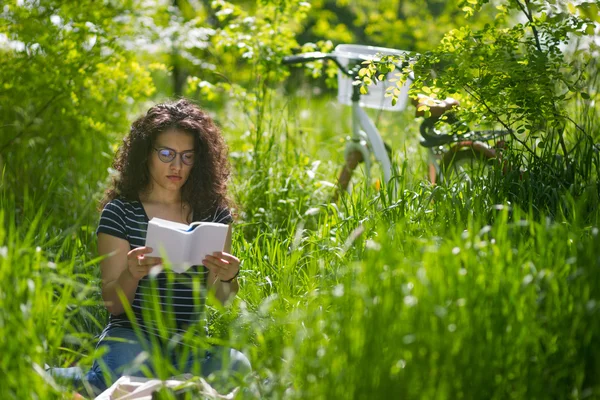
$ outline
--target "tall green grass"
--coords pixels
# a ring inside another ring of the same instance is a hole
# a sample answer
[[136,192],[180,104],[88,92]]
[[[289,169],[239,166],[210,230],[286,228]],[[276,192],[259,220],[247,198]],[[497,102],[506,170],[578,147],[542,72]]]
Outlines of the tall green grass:
[[[14,194],[10,194],[2,187],[0,222],[0,328],[2,360],[0,364],[0,397],[5,398],[62,398],[64,389],[45,372],[45,364],[57,366],[67,366],[75,362],[91,363],[93,340],[91,331],[82,329],[82,319],[90,323],[96,318],[87,309],[96,305],[97,287],[89,284],[90,275],[81,273],[96,263],[89,255],[83,256],[78,251],[80,241],[85,239],[85,235],[77,230],[56,236],[53,225],[58,223],[58,215],[47,214],[52,197],[48,195],[32,198],[25,195],[23,204],[16,204]],[[19,218],[15,209],[20,209]]]
[[[334,204],[329,201],[342,156],[348,111],[328,100],[306,97],[277,102],[265,117],[267,127],[260,137],[246,129],[242,116],[224,113],[219,118],[229,140],[234,166],[233,192],[238,203],[233,252],[242,259],[241,289],[237,299],[228,309],[209,299],[211,342],[237,347],[249,356],[255,372],[241,385],[240,398],[501,398],[593,398],[600,395],[599,308],[598,205],[598,162],[592,146],[579,161],[589,166],[589,174],[576,189],[553,184],[554,176],[529,160],[527,175],[507,176],[495,171],[468,184],[453,181],[435,187],[425,181],[425,152],[416,144],[416,123],[408,113],[381,117],[383,132],[397,150],[394,155],[398,176],[392,185],[376,190],[360,171],[354,178],[354,191]],[[100,300],[94,232],[96,219],[93,202],[85,205],[85,219],[53,207],[53,193],[35,194],[35,199],[18,205],[3,187],[0,245],[0,310],[1,398],[44,398],[66,396],[69,387],[52,381],[40,369],[44,364],[89,367],[94,356],[93,339],[107,320]],[[158,354],[149,355],[162,365],[161,376],[177,372]],[[107,169],[107,163],[97,163],[95,174]],[[598,126],[598,117],[590,118],[590,127]],[[202,345],[199,336],[185,339]],[[89,188],[77,187],[75,193],[84,193]]]
[[[308,166],[293,161],[303,158],[307,145],[322,138],[305,137],[302,146],[291,146],[285,158],[277,157],[273,151],[261,155],[272,170],[261,175],[260,184],[284,190],[276,192],[265,190],[260,198],[241,179],[239,191],[247,206],[265,200],[264,214],[247,216],[246,224],[262,224],[262,230],[250,244],[239,235],[236,241],[245,256],[245,275],[239,316],[229,334],[235,344],[253,343],[247,350],[261,367],[256,371],[263,379],[261,389],[269,396],[299,398],[387,398],[391,394],[401,398],[580,398],[598,395],[598,353],[593,346],[598,334],[597,295],[599,259],[593,249],[598,245],[598,174],[600,167],[595,146],[583,145],[574,161],[587,166],[587,175],[574,179],[566,169],[553,173],[555,155],[545,151],[536,159],[519,159],[513,174],[497,169],[485,177],[433,187],[425,182],[424,160],[409,134],[395,160],[400,172],[395,191],[388,187],[377,193],[369,185],[355,184],[355,192],[335,206],[307,196],[305,189],[320,179],[333,180],[337,171],[329,169],[320,176],[306,174]],[[343,124],[331,108],[327,108],[331,131],[343,134]],[[597,126],[597,118],[587,125],[591,130]],[[315,126],[322,130],[322,120]]]

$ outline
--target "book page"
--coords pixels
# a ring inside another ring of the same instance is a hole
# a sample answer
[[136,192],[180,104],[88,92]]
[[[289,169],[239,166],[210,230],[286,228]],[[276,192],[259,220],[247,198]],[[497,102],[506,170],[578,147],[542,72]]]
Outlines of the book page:
[[[191,236],[191,232],[186,232],[175,226],[166,226],[160,221],[156,222],[154,218],[148,223],[148,227],[145,246],[150,247],[154,250],[148,256],[163,257],[171,263],[174,271],[179,272],[184,272],[192,265],[189,261],[189,252]],[[183,224],[174,223],[176,225],[182,225],[185,229],[187,226]]]
[[191,225],[187,225],[185,224],[167,220],[155,217],[154,216],[151,220],[152,223],[155,224],[165,227],[169,228],[178,229],[184,231],[188,231]]
[[190,246],[191,262],[195,265],[200,265],[207,254],[211,254],[217,251],[223,251],[229,227],[229,225],[217,223],[206,222],[198,225],[191,233],[193,237]]

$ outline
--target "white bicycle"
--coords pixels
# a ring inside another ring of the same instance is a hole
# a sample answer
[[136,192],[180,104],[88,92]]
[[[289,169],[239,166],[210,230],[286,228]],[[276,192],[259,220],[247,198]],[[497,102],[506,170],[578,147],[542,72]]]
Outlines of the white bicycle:
[[283,64],[299,64],[319,60],[331,60],[338,66],[338,101],[343,104],[352,106],[352,133],[346,145],[345,152],[345,164],[338,178],[338,190],[334,196],[335,201],[339,192],[347,190],[353,172],[360,162],[364,162],[365,175],[369,176],[372,164],[372,154],[379,163],[381,167],[385,181],[389,182],[392,177],[392,165],[387,148],[377,128],[363,107],[394,111],[401,111],[407,106],[409,81],[403,87],[395,105],[392,105],[390,99],[385,97],[386,89],[394,84],[390,83],[387,79],[375,86],[370,87],[367,94],[360,93],[360,87],[353,84],[357,77],[363,61],[375,59],[379,55],[403,55],[408,52],[398,50],[378,47],[358,45],[338,45],[332,53],[312,52],[297,55],[284,57]]
[[[386,184],[392,179],[392,166],[388,149],[374,123],[362,107],[393,111],[403,111],[408,103],[408,93],[411,83],[410,76],[401,88],[394,106],[386,95],[387,88],[396,84],[389,80],[395,72],[387,73],[386,78],[374,86],[370,86],[368,94],[362,94],[359,86],[353,85],[365,60],[376,60],[381,55],[408,55],[407,51],[371,46],[345,44],[337,46],[332,53],[314,52],[284,57],[283,64],[298,64],[321,60],[331,60],[338,66],[338,102],[352,106],[352,134],[347,142],[344,155],[345,163],[338,177],[338,189],[334,196],[334,202],[341,192],[347,191],[353,172],[360,162],[364,162],[367,178],[369,177],[373,157],[380,163]],[[429,116],[423,120],[420,129],[421,139],[420,144],[429,150],[429,180],[433,185],[454,175],[461,179],[468,180],[470,175],[474,175],[501,158],[501,150],[504,146],[504,141],[500,139],[512,133],[505,130],[495,130],[475,131],[462,129],[460,134],[437,129],[436,123],[442,115],[460,105],[456,100],[449,98],[441,100],[420,95],[413,103],[416,107],[416,116],[424,116],[420,106],[424,105],[429,108]],[[453,122],[451,114],[447,122]],[[490,145],[490,140],[496,143]]]

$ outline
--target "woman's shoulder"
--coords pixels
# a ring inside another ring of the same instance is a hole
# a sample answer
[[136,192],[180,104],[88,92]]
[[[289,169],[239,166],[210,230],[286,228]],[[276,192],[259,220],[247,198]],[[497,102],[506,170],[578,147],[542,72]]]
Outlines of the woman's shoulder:
[[144,217],[144,212],[143,207],[138,200],[131,200],[123,198],[114,198],[106,203],[104,207],[104,211],[109,210],[113,212],[116,212],[122,215],[128,215],[128,216],[132,214],[139,217]]
[[135,240],[139,239],[139,231],[144,231],[146,222],[145,213],[142,206],[138,201],[134,201],[121,198],[116,198],[107,202],[104,207],[101,214],[99,223],[97,233],[104,233],[127,240]]

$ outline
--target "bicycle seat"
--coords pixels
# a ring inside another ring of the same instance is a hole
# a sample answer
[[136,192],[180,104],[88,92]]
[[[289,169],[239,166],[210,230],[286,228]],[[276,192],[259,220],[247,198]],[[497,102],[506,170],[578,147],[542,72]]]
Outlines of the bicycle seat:
[[431,114],[431,118],[438,118],[442,116],[445,112],[451,110],[455,107],[459,106],[459,102],[456,100],[450,97],[442,100],[433,98],[425,95],[417,95],[417,99],[413,99],[412,101],[416,108],[415,116],[417,117],[424,116],[425,114],[424,110],[420,109],[423,106],[428,106]]

